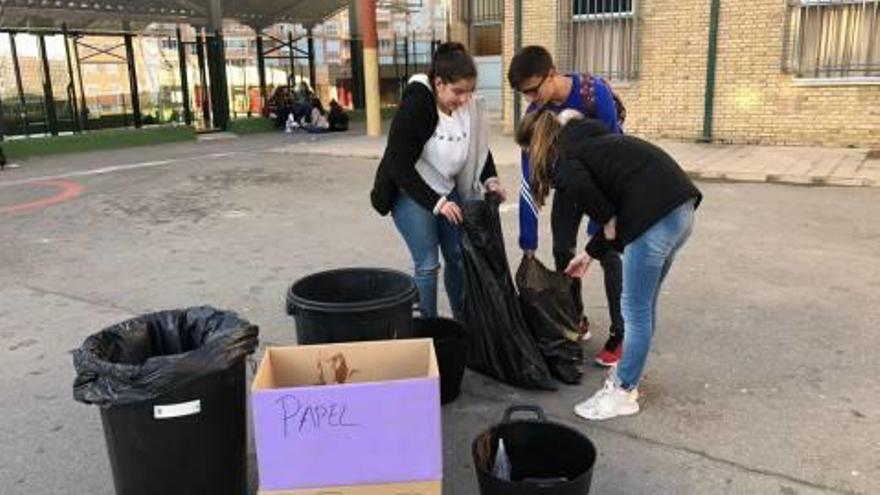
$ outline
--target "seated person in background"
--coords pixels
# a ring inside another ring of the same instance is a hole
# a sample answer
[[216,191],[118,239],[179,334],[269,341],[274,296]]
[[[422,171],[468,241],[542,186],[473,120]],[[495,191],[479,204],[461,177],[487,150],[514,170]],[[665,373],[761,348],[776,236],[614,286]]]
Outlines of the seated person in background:
[[311,110],[309,122],[304,127],[309,133],[318,133],[327,132],[329,128],[329,125],[325,110],[319,98],[313,98],[311,102]]
[[345,112],[341,105],[334,99],[329,103],[330,110],[327,118],[330,132],[338,132],[347,131],[349,124],[349,117]]
[[283,86],[276,89],[267,106],[270,112],[274,111],[275,115],[276,128],[284,128],[289,115],[293,108],[293,99],[289,87]]
[[306,101],[299,100],[293,102],[292,111],[294,119],[299,126],[304,127],[311,124],[312,106],[310,102],[306,100]]
[[296,97],[298,101],[306,102],[310,102],[315,97],[314,93],[308,84],[304,81],[299,84],[296,94],[297,92]]

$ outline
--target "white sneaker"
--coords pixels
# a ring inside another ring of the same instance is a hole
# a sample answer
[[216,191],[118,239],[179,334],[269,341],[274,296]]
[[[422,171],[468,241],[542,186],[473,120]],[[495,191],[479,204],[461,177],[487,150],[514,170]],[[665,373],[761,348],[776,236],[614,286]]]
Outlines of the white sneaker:
[[586,316],[582,316],[578,326],[579,338],[581,342],[585,342],[591,339],[592,335],[590,331],[590,324],[588,319]]
[[589,420],[603,420],[619,416],[632,415],[639,412],[638,395],[637,389],[630,391],[625,390],[617,384],[613,376],[609,376],[603,387],[587,400],[575,406],[574,411],[577,416]]

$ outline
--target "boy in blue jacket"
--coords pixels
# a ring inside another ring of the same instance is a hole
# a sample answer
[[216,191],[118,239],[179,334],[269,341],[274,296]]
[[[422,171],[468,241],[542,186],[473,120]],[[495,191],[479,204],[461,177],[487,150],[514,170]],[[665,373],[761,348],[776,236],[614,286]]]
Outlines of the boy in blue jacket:
[[[527,113],[543,108],[558,113],[567,109],[574,109],[588,117],[602,121],[612,133],[621,133],[625,115],[624,106],[606,81],[587,73],[563,75],[557,72],[550,53],[541,46],[524,47],[512,60],[508,72],[508,82],[513,89],[522,93],[529,102]],[[620,306],[622,286],[622,264],[619,252],[611,251],[601,259],[611,322],[608,339],[594,361],[601,366],[613,366],[621,358],[624,327]],[[577,234],[582,219],[580,214],[556,214],[583,211],[579,208],[570,206],[576,201],[557,192],[553,198],[554,238],[553,255],[557,271],[565,270],[575,253]],[[526,256],[532,256],[538,245],[538,211],[529,188],[529,169],[528,156],[523,152],[519,215],[520,232],[519,243]],[[572,296],[583,314],[580,279],[572,279]],[[589,325],[586,316],[582,316],[580,331],[584,339],[589,338]],[[602,227],[590,220],[587,230],[589,236],[596,234]]]

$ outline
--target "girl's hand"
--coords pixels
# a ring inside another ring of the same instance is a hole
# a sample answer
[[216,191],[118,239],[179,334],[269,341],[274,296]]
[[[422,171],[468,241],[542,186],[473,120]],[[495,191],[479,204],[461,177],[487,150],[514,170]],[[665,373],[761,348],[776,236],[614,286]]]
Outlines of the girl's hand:
[[606,240],[611,241],[616,240],[616,216],[610,219],[604,226],[604,235]]
[[500,181],[492,180],[487,185],[487,189],[489,193],[497,195],[499,199],[500,203],[504,203],[507,198],[507,194],[505,188],[501,185]]
[[587,273],[592,260],[585,252],[574,257],[569,264],[565,271],[565,274],[573,278],[583,278]]
[[440,209],[440,214],[444,216],[449,222],[455,225],[459,225],[463,220],[463,216],[462,212],[460,208],[456,203],[451,201],[447,201]]

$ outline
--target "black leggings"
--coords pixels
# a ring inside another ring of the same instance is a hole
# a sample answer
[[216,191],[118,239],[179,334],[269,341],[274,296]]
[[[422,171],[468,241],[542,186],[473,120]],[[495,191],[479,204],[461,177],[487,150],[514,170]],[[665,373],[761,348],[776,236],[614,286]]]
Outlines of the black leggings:
[[[557,191],[553,199],[553,252],[556,271],[564,271],[575,255],[578,234],[583,217],[582,210],[577,203],[568,199]],[[617,251],[609,250],[600,262],[604,275],[604,283],[611,324],[609,332],[612,337],[622,338],[624,333],[624,323],[621,311],[622,277],[622,257]],[[572,279],[572,296],[580,313],[583,314],[582,289],[581,279]]]

